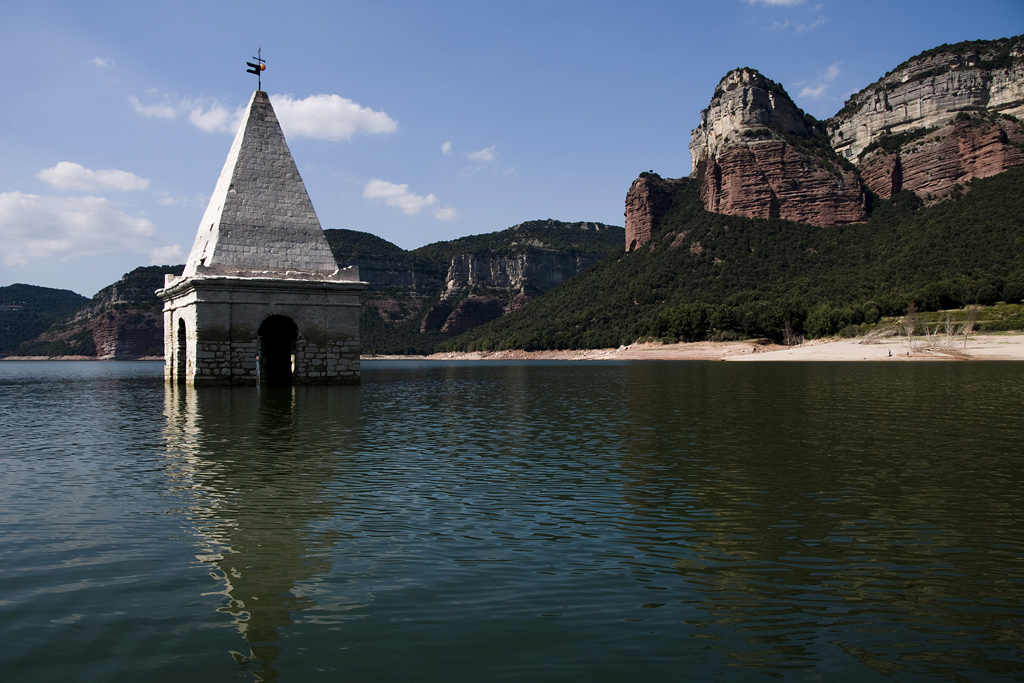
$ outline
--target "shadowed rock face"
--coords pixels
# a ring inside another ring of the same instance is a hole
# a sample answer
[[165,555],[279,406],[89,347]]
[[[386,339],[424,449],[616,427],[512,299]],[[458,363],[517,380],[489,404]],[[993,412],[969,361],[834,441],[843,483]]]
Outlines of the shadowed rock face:
[[977,178],[988,177],[1024,164],[1024,129],[1019,123],[1005,119],[953,122],[915,141],[902,145],[897,152],[879,150],[866,154],[860,165],[862,178],[869,189],[886,199],[902,189],[910,190],[926,199],[937,199],[947,196],[956,186]]
[[440,331],[449,336],[456,336],[473,328],[500,317],[505,313],[504,307],[501,301],[494,297],[482,296],[469,296],[462,300],[455,309],[448,317]]
[[664,179],[654,173],[645,173],[633,182],[627,194],[625,210],[626,252],[631,252],[649,241],[655,225],[671,206],[672,194],[689,180],[687,179]]

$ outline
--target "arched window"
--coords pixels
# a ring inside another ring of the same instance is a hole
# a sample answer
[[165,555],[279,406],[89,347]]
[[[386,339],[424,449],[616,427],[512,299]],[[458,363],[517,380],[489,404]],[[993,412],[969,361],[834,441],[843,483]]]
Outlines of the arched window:
[[182,382],[186,380],[187,364],[187,337],[186,326],[184,320],[179,318],[177,327],[176,340],[174,351],[174,380],[178,382]]
[[294,351],[298,333],[296,324],[287,316],[273,315],[263,321],[257,332],[259,381],[269,386],[288,386],[292,384],[294,365]]

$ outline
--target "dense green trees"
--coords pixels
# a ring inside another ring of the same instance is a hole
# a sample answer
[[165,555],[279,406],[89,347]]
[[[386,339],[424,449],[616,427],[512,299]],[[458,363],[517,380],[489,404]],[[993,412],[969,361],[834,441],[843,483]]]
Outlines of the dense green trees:
[[788,335],[825,336],[887,316],[901,315],[912,301],[919,310],[929,311],[1024,297],[1024,169],[1016,169],[991,178],[974,181],[963,197],[928,207],[909,191],[880,203],[867,223],[823,228],[777,220],[748,219],[705,212],[696,182],[682,187],[647,245],[628,255],[622,250],[516,312],[443,344],[446,349],[477,349],[485,338],[495,348],[557,349],[618,346],[644,337],[691,340],[743,336],[782,339]]
[[54,321],[90,300],[72,291],[21,284],[14,284],[0,288],[0,355],[11,354],[22,342],[33,338],[45,331]]

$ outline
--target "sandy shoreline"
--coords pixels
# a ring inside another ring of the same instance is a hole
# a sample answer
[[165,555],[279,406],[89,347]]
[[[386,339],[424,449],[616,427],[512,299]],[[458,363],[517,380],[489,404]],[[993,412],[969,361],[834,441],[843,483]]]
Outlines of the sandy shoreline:
[[[913,348],[909,348],[905,339],[872,340],[862,338],[813,340],[798,346],[789,347],[752,341],[679,343],[675,344],[640,343],[613,349],[550,351],[511,351],[455,353],[438,353],[428,356],[386,355],[362,355],[362,360],[576,360],[587,361],[620,360],[807,361],[892,361],[897,362],[955,360],[1024,360],[1024,333],[999,333],[972,335],[965,346],[962,337],[950,344],[942,340],[930,345],[923,339],[915,338]],[[10,356],[0,360],[99,360],[91,357],[76,356],[64,357],[22,357]],[[161,357],[148,357],[137,360],[162,361]]]
[[363,360],[402,360],[406,359],[455,360],[696,360],[753,361],[897,361],[978,360],[1024,360],[1024,333],[971,335],[965,349],[962,337],[951,344],[940,342],[929,346],[924,340],[915,338],[913,348],[909,348],[905,339],[874,340],[858,339],[835,339],[815,340],[791,347],[747,341],[733,342],[705,342],[670,344],[644,343],[612,349],[558,351],[513,351],[454,353],[438,353],[428,356],[363,355]]

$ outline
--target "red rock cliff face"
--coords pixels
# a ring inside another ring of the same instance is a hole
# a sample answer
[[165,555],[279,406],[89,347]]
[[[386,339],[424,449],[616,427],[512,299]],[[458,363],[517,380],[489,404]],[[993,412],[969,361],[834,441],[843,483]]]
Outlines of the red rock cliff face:
[[444,334],[450,336],[457,336],[473,328],[491,321],[502,316],[505,312],[503,304],[497,298],[486,296],[469,296],[462,300],[455,309],[448,317],[440,331]]
[[833,171],[823,167],[816,158],[783,140],[768,139],[762,141],[725,145],[716,156],[707,162],[701,192],[705,207],[710,211],[732,215],[763,218],[779,218],[821,226],[853,223],[867,220],[866,198],[856,171]]
[[748,217],[779,218],[823,226],[860,222],[867,218],[866,195],[856,172],[843,168],[837,160],[814,148],[815,144],[829,148],[824,126],[797,108],[783,88],[752,69],[739,69],[731,72],[720,82],[708,107],[702,112],[700,125],[692,132],[690,149],[694,175],[702,181],[701,194],[705,208],[714,212]]
[[627,253],[631,252],[648,242],[657,223],[670,207],[672,193],[689,179],[664,179],[655,174],[642,174],[631,186],[627,193],[625,207],[625,244]]
[[947,196],[957,184],[963,184],[975,178],[985,178],[1024,164],[1024,129],[1018,122],[1005,119],[987,120],[978,119],[951,123],[930,134],[902,146],[897,153],[878,151],[868,153],[860,165],[862,177],[869,189],[886,199],[902,189],[909,190],[926,199],[938,199]]
[[125,316],[116,315],[97,324],[91,332],[97,352],[97,357],[101,359],[131,359],[147,356],[152,351],[156,356],[162,353],[163,341],[162,317],[150,316],[140,320],[138,314]]
[[[861,222],[867,219],[867,189],[886,199],[901,190],[911,190],[925,199],[937,200],[949,195],[956,186],[1024,164],[1024,128],[1018,119],[1024,116],[1024,36],[993,41],[978,41],[924,51],[849,99],[839,114],[822,123],[801,112],[781,86],[749,68],[730,71],[719,83],[698,127],[692,131],[690,149],[693,166],[691,177],[700,178],[703,203],[708,210],[724,214],[786,219],[822,226]],[[643,216],[652,213],[635,182],[627,202],[627,247],[635,239],[637,247],[649,236]],[[642,219],[629,221],[631,210]]]

